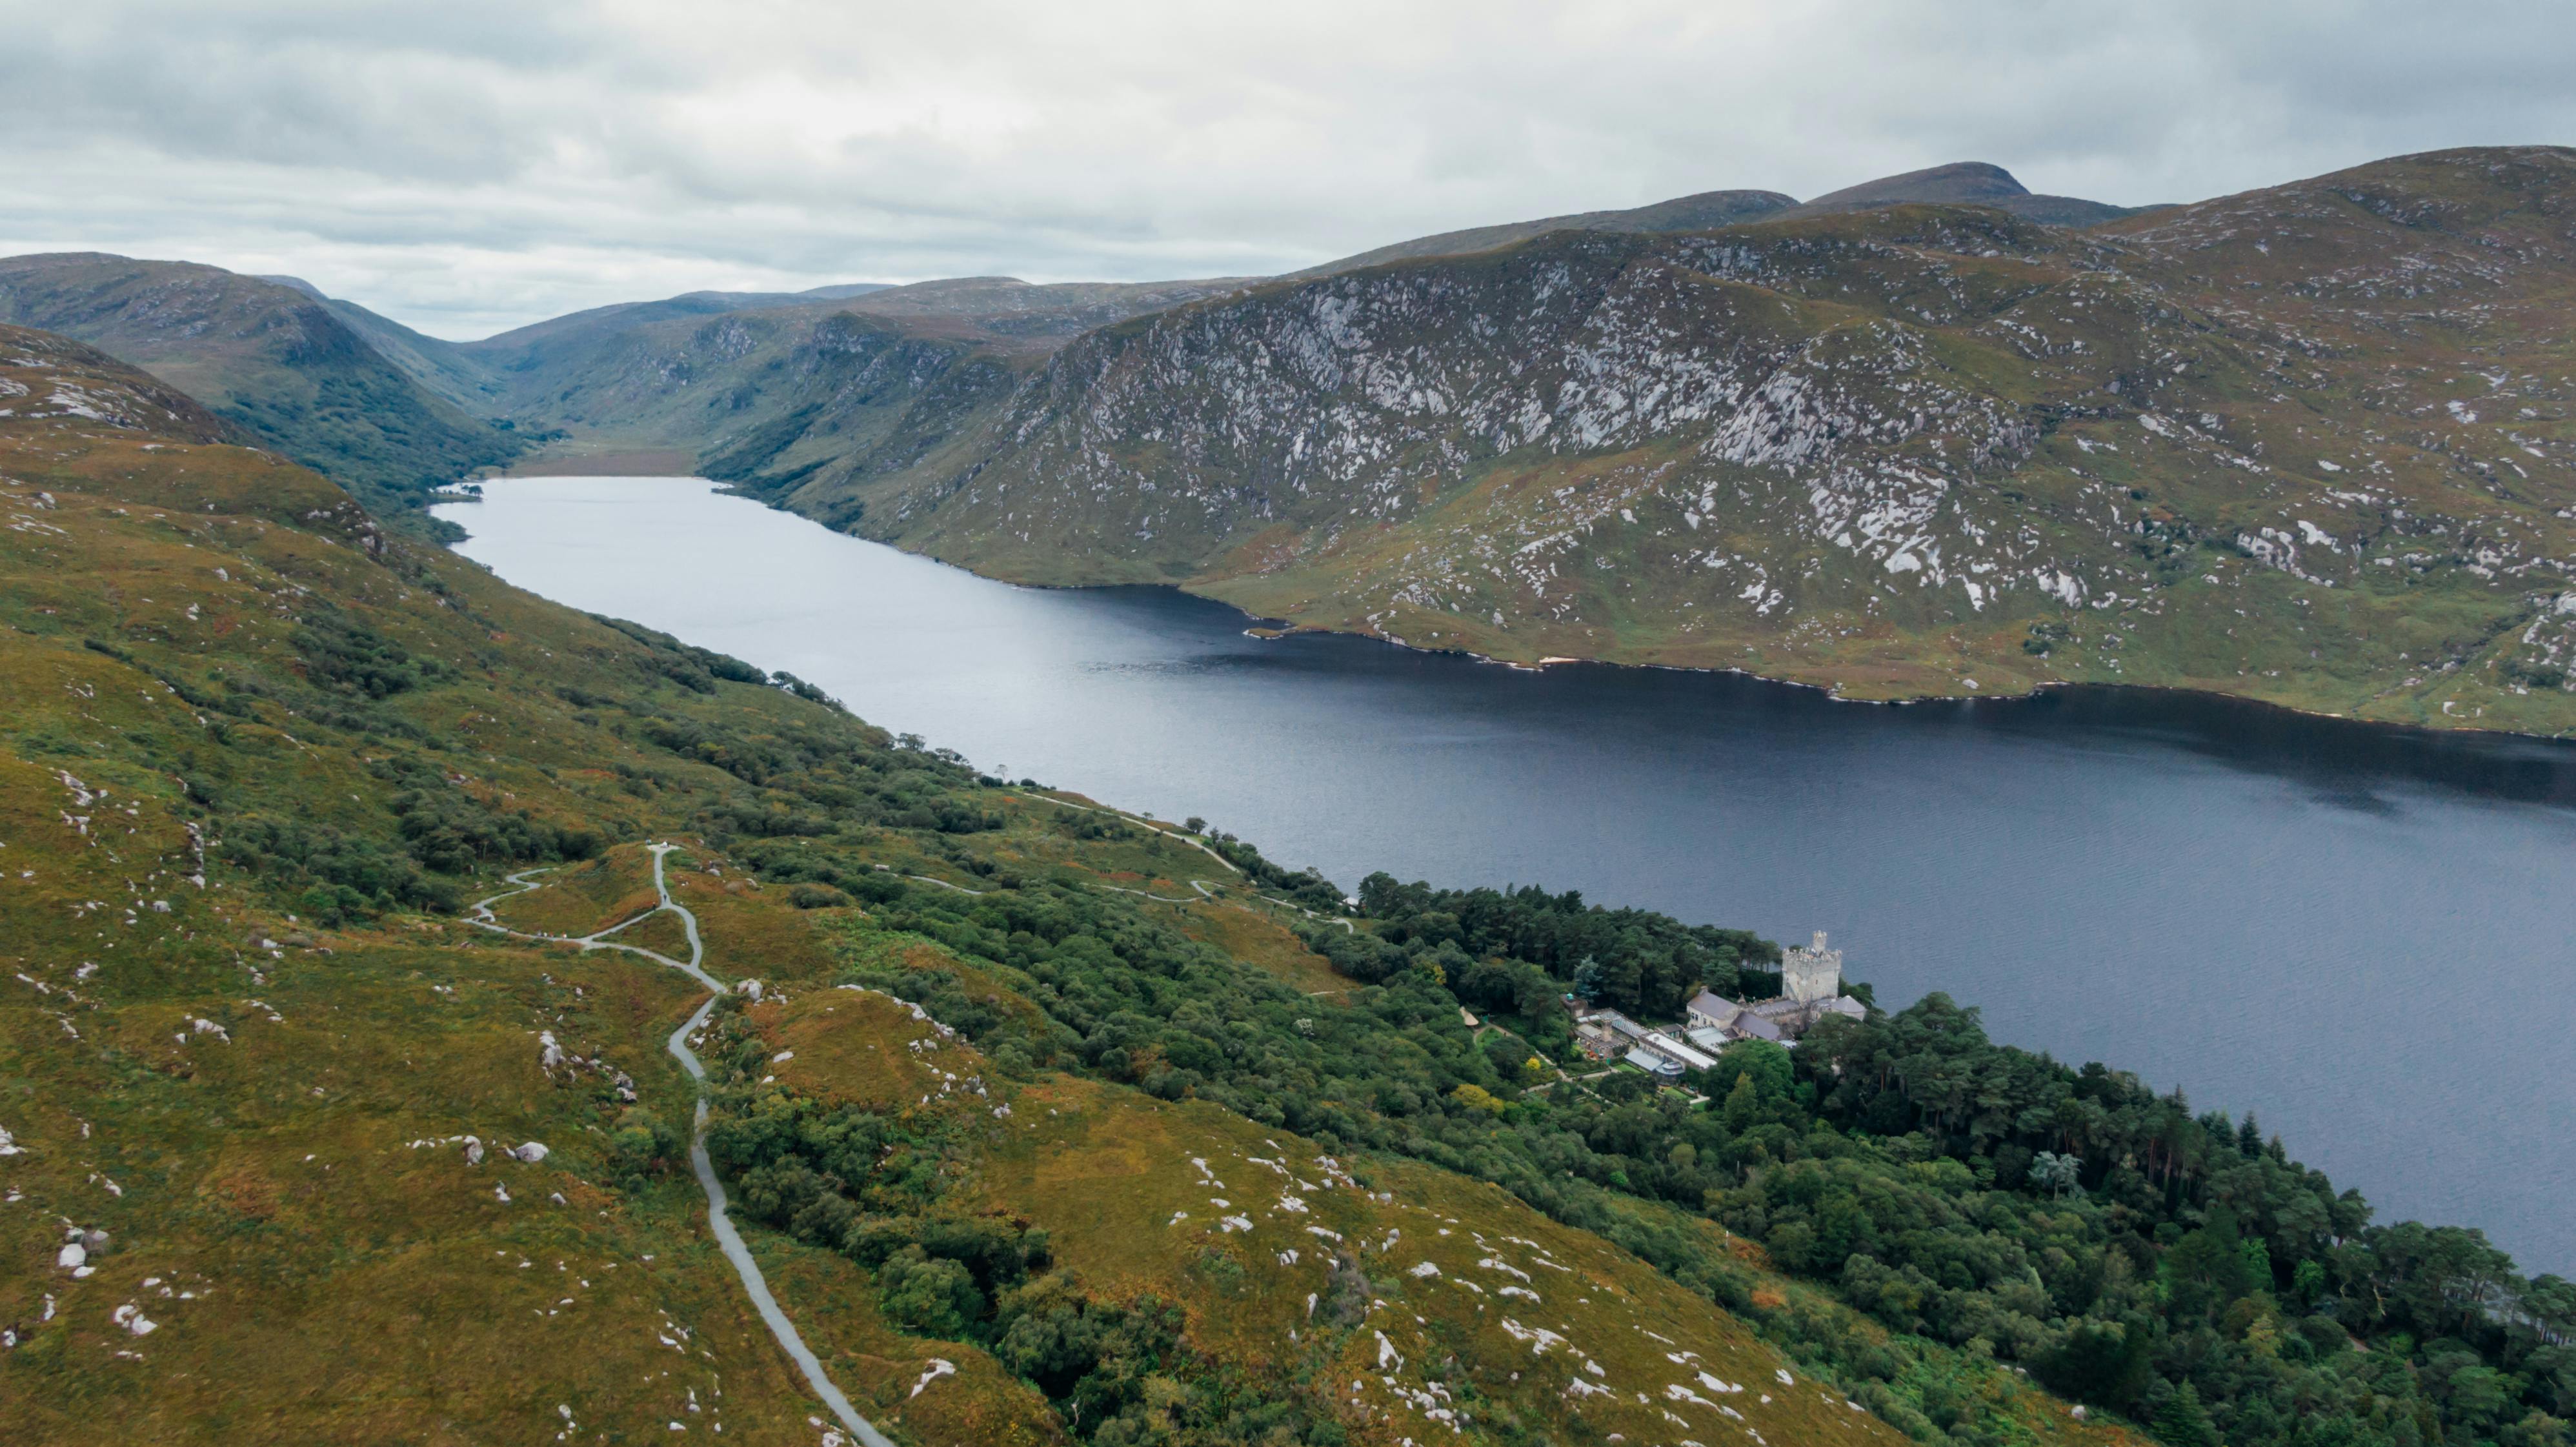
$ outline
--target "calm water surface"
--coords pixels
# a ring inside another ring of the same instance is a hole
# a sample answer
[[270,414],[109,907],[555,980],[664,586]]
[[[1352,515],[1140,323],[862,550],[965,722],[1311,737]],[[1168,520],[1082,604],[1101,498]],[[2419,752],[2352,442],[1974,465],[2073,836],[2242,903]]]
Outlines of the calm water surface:
[[2532,1269],[2576,1273],[2576,748],[2380,730],[2205,699],[2116,690],[1896,708],[1833,703],[1815,692],[1724,676],[1583,666],[1533,674],[1343,637],[1252,640],[1232,609],[1161,590],[1038,591],[1009,587],[832,532],[687,479],[583,479],[490,483],[484,502],[442,509],[475,534],[460,550],[528,589],[814,680],[872,722],[959,750],[988,771],[1035,778],[1169,818],[1202,815],[1292,865],[1314,864],[1348,889],[1372,869],[1452,884],[1532,882],[1794,939],[1825,928],[1889,1006],[1938,989],[1981,1007],[1995,1036],[2075,1061],[2102,1059],[2281,1132],[2296,1154],[2397,1216],[2480,1225]]

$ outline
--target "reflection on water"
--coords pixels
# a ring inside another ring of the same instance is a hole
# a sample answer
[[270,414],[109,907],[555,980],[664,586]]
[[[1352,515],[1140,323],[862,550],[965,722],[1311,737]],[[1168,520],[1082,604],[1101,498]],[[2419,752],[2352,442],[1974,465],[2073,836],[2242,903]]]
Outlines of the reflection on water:
[[546,479],[488,485],[484,503],[449,513],[477,534],[461,550],[531,589],[814,680],[872,721],[958,749],[988,770],[1038,778],[1172,818],[1202,814],[1291,864],[1316,864],[1347,887],[1372,870],[1457,883],[1534,882],[1793,938],[1827,928],[1889,1003],[1938,989],[1980,1005],[1997,1036],[2076,1060],[2105,1059],[2213,1107],[2255,1111],[2301,1155],[2394,1213],[2482,1225],[2536,1268],[2576,1270],[2576,1103],[2576,987],[2568,942],[2576,928],[2576,749],[2547,742],[2440,735],[2317,719],[2223,699],[2123,689],[2069,689],[2029,699],[1870,707],[1738,676],[1580,666],[1530,672],[1333,636],[1251,639],[1236,611],[1161,589],[1015,589],[833,533],[687,480]]
[[2497,736],[2447,734],[2305,716],[2259,704],[2211,696],[2134,689],[2081,688],[2059,690],[2031,699],[1973,705],[1991,726],[2027,730],[2081,730],[2123,734],[2181,748],[2227,764],[2306,783],[2323,799],[2366,810],[2394,807],[2379,791],[2389,782],[2426,785],[2477,797],[2558,805],[2576,804],[2576,748],[2564,742]]

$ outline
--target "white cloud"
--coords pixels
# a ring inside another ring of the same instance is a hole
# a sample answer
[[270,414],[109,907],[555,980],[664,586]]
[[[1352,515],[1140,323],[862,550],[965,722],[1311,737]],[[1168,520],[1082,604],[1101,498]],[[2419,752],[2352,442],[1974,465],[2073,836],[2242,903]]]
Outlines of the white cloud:
[[703,287],[747,288],[1001,272],[1041,279],[1267,273],[1430,230],[1747,185],[1810,195],[1877,174],[1970,157],[2004,163],[2034,188],[2129,202],[2217,195],[2403,151],[2461,144],[2566,140],[2576,131],[2576,12],[2557,5],[2001,3],[1927,6],[1896,0],[1637,0],[1273,6],[846,3],[392,5],[96,0],[68,7],[1,0],[0,249],[106,249],[297,274],[441,335],[467,335],[610,300]]

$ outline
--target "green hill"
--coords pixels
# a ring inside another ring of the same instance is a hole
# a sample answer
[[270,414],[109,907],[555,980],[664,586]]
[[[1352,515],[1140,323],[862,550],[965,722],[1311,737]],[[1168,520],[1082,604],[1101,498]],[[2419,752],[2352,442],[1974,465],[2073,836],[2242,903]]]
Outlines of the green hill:
[[380,319],[354,329],[342,308],[294,286],[191,263],[139,261],[93,253],[24,256],[0,260],[0,320],[75,336],[184,390],[283,454],[322,472],[388,516],[411,518],[425,492],[516,457],[523,443],[457,404],[471,389],[460,386],[449,396],[425,387],[378,349],[393,333],[431,343]]
[[904,469],[764,466],[748,485],[796,509],[993,575],[1047,583],[1172,582],[1290,622],[1529,662],[1553,656],[1744,670],[1870,697],[2013,693],[2064,680],[2194,687],[2372,719],[2558,734],[2574,728],[2576,458],[2566,352],[2576,262],[2563,218],[2576,202],[2576,152],[2538,146],[2434,153],[2072,231],[1980,206],[1889,205],[1674,234],[1559,232],[1469,256],[1423,258],[1213,297],[1089,332],[1052,354],[970,438]]

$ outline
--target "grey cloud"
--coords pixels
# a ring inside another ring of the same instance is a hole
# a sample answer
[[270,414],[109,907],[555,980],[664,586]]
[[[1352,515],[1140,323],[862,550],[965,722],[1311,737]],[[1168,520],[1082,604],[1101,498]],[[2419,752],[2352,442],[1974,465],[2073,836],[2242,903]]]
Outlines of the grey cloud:
[[1971,6],[1847,0],[1795,5],[1646,0],[1277,6],[754,3],[335,5],[101,1],[65,8],[0,0],[1,247],[117,249],[296,275],[451,336],[656,291],[982,273],[1132,278],[1272,272],[1424,231],[1748,185],[1812,195],[1875,174],[1970,157],[2009,165],[2033,188],[2135,202],[2216,195],[2413,149],[2576,136],[2576,11],[2562,6],[2206,1],[2123,8],[2016,0]]

